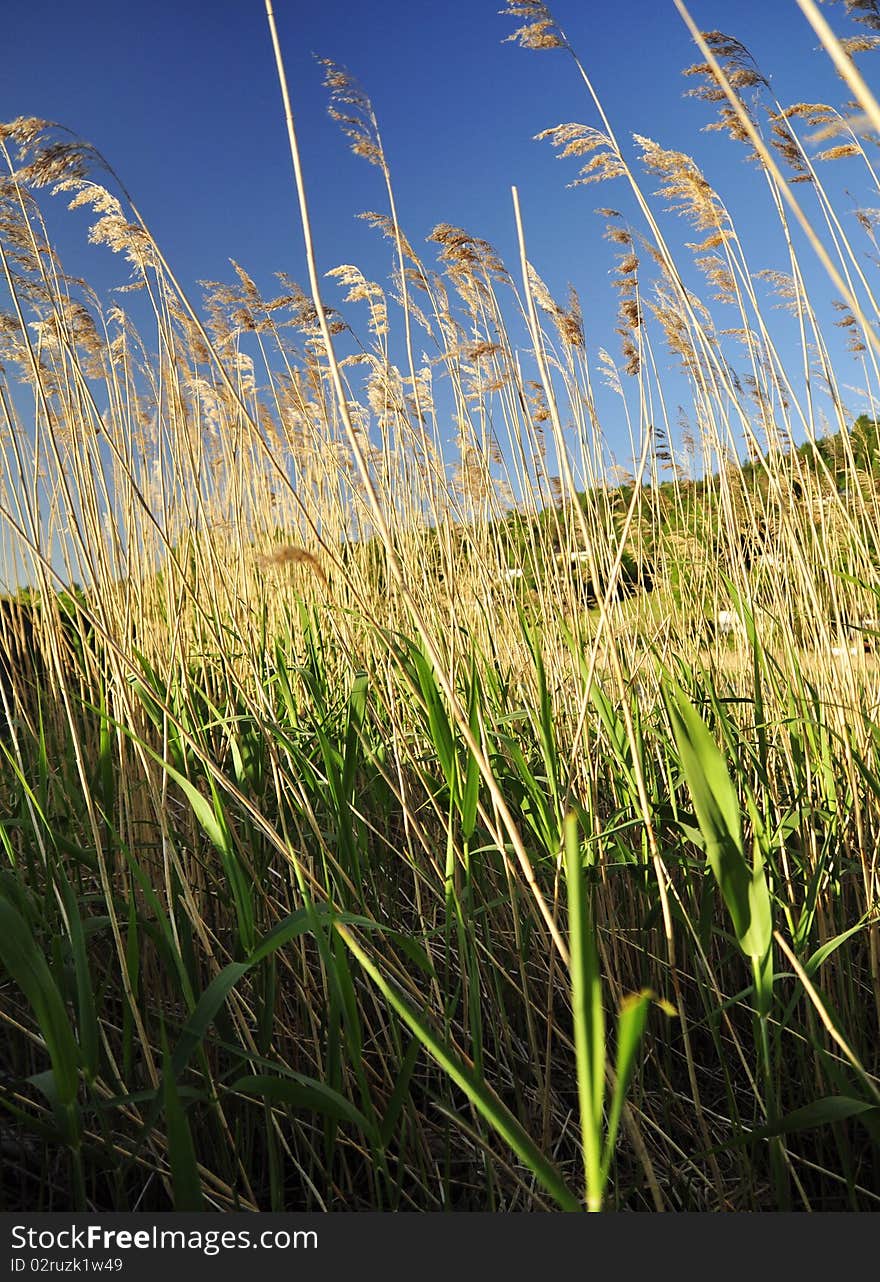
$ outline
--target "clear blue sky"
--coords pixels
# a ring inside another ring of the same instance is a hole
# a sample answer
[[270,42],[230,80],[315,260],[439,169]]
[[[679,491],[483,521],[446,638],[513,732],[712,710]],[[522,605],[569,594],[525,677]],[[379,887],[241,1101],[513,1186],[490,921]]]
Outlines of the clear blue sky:
[[[575,171],[531,136],[562,121],[597,122],[570,60],[558,52],[534,53],[502,41],[514,24],[496,14],[501,0],[386,0],[379,6],[351,0],[276,0],[276,15],[289,73],[321,270],[350,261],[385,279],[391,266],[387,249],[356,215],[364,209],[384,209],[380,173],[351,155],[337,127],[328,117],[317,54],[347,65],[373,98],[395,182],[402,225],[416,247],[440,220],[458,224],[494,243],[512,270],[517,265],[509,186],[519,186],[531,258],[554,292],[573,280],[583,293],[589,344],[613,346],[613,300],[606,281],[613,254],[593,209],[623,200],[621,185],[565,190]],[[230,277],[229,258],[236,258],[269,293],[274,270],[284,270],[305,284],[306,277],[284,126],[262,0],[154,0],[138,6],[107,0],[6,5],[0,120],[31,114],[57,120],[96,145],[116,168],[183,284]],[[776,244],[765,243],[753,193],[761,188],[736,147],[724,137],[699,132],[712,116],[708,105],[685,97],[681,69],[698,58],[671,0],[629,0],[625,6],[587,0],[558,0],[553,12],[585,62],[620,137],[639,132],[694,155],[740,216],[754,267],[777,265]],[[692,12],[701,28],[729,30],[749,46],[783,103],[806,99],[839,103],[846,96],[793,0],[692,0]],[[81,250],[87,218],[82,214],[69,243]],[[836,4],[828,14],[843,30],[853,30]],[[109,261],[106,281],[119,283],[121,264]]]

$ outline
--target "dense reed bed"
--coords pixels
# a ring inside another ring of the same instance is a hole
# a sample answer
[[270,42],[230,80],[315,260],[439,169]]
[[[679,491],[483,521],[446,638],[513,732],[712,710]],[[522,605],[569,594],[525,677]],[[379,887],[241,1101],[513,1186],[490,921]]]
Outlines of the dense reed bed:
[[[357,153],[379,170],[387,204],[369,217],[390,248],[389,286],[346,264],[317,275],[308,234],[311,289],[286,278],[268,299],[244,270],[192,302],[103,158],[56,127],[25,118],[0,128],[2,509],[12,585],[30,585],[3,609],[3,741],[0,787],[0,1134],[5,1209],[874,1210],[880,1186],[878,843],[880,839],[880,674],[876,659],[880,542],[875,209],[858,208],[849,239],[824,177],[842,156],[872,186],[877,109],[851,59],[878,41],[880,8],[847,0],[840,14],[861,23],[840,56],[858,107],[774,103],[767,79],[733,36],[695,33],[700,58],[689,79],[733,150],[789,257],[760,282],[723,201],[689,157],[645,137],[617,139],[574,49],[542,3],[507,4],[521,46],[546,50],[585,85],[584,119],[545,131],[578,182],[599,182],[617,258],[618,335],[587,335],[577,296],[555,300],[530,262],[517,207],[521,262],[507,267],[480,237],[441,223],[423,253],[407,239],[372,103],[345,69],[325,65],[330,105]],[[126,260],[131,291],[110,305],[65,271],[42,219],[60,199],[91,214],[90,239]],[[850,410],[837,366],[844,334],[864,388]],[[826,314],[813,300],[816,262],[829,274],[840,306]],[[625,424],[633,462],[615,462],[605,437]],[[451,417],[458,433],[453,458],[441,445]],[[680,216],[697,244],[681,250]]]

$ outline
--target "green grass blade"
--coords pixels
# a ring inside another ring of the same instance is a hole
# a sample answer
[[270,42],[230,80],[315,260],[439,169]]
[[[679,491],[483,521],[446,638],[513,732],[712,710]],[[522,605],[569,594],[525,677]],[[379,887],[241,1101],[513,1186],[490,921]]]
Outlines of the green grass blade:
[[571,995],[573,1016],[581,1138],[584,1163],[587,1207],[591,1211],[601,1210],[604,1193],[602,1162],[602,1137],[605,1084],[605,1025],[598,957],[575,817],[569,813],[564,820],[565,860],[569,918]]
[[180,1076],[204,1038],[232,989],[254,966],[286,944],[311,929],[314,921],[315,908],[302,908],[280,923],[259,943],[247,961],[227,964],[205,989],[180,1035],[173,1054],[172,1063],[174,1074]]
[[78,903],[68,880],[59,866],[56,873],[66,915],[76,982],[78,1026],[78,1036],[81,1060],[88,1081],[93,1080],[98,1068],[100,1038],[93,983],[89,964],[86,938]]
[[615,1064],[615,1079],[608,1119],[602,1170],[603,1185],[607,1183],[623,1107],[636,1064],[636,1057],[644,1035],[648,1013],[655,995],[648,988],[624,998],[619,1012],[617,1028],[617,1048]]
[[337,1120],[351,1123],[372,1140],[375,1136],[370,1123],[361,1111],[341,1094],[320,1081],[297,1073],[291,1073],[282,1077],[258,1074],[242,1076],[230,1084],[228,1088],[231,1092],[263,1098],[271,1102],[284,1104],[295,1110],[310,1110]]
[[23,916],[3,893],[0,886],[0,962],[23,993],[32,1009],[51,1060],[55,1094],[58,1102],[59,1120],[68,1143],[77,1143],[79,1136],[79,1115],[76,1102],[79,1082],[79,1050],[64,1002],[44,956],[37,944]]
[[577,1199],[567,1187],[555,1165],[538,1147],[504,1103],[486,1083],[478,1079],[473,1071],[436,1034],[422,1016],[416,1013],[385,979],[345,926],[336,921],[335,929],[392,1008],[407,1025],[448,1076],[465,1094],[480,1114],[509,1145],[564,1211],[574,1212],[582,1209]]
[[772,936],[772,917],[769,892],[763,868],[759,861],[751,871],[744,857],[739,802],[723,756],[701,717],[680,688],[675,688],[666,701],[683,771],[706,847],[708,860],[719,886],[741,948],[748,957],[765,958]]
[[164,1062],[162,1095],[167,1129],[168,1154],[170,1166],[175,1212],[197,1212],[205,1210],[200,1176],[197,1163],[191,1129],[178,1092],[174,1066],[163,1035]]

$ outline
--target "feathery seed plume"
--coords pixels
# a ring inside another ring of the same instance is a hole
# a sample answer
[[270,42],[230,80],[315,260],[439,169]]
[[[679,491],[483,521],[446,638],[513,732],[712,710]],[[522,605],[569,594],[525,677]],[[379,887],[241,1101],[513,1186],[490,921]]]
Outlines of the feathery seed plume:
[[317,557],[312,553],[301,547],[294,545],[283,545],[272,552],[257,558],[257,564],[262,568],[281,567],[287,565],[301,564],[307,566],[316,576],[324,586],[328,587],[328,579]]

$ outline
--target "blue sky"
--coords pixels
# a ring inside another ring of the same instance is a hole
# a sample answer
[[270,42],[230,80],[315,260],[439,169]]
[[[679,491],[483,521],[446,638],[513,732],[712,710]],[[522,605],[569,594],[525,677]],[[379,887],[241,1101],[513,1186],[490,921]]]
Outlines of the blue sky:
[[[57,120],[96,145],[119,171],[161,244],[184,278],[215,277],[234,256],[256,275],[277,269],[300,270],[301,254],[279,97],[262,0],[153,0],[139,7],[102,0],[79,4],[48,0],[6,7],[4,72],[0,85],[0,120],[27,113]],[[564,244],[567,261],[589,225],[597,189],[567,192],[563,183],[572,177],[532,135],[562,120],[592,120],[592,112],[572,67],[557,53],[529,53],[501,41],[513,24],[498,15],[499,0],[385,0],[380,7],[351,0],[276,0],[276,17],[286,58],[322,261],[332,266],[373,239],[353,216],[382,200],[378,175],[351,155],[328,116],[317,54],[347,65],[374,99],[410,239],[417,240],[441,220],[461,224],[506,248],[513,245],[509,187],[519,184],[533,256],[549,270]],[[625,6],[560,0],[553,10],[589,69],[619,133],[643,132],[667,146],[698,152],[707,145],[697,132],[709,117],[706,105],[684,98],[680,70],[697,58],[671,0],[630,0]],[[794,0],[692,0],[699,26],[732,31],[750,47],[784,100],[838,89]],[[721,171],[729,167],[728,147],[715,146]]]
[[[531,259],[553,291],[562,296],[569,279],[581,289],[590,344],[613,347],[613,296],[606,279],[614,258],[593,208],[622,201],[621,186],[565,189],[576,172],[531,138],[541,129],[565,121],[597,122],[573,67],[562,54],[527,52],[503,40],[514,24],[497,14],[501,0],[388,0],[377,6],[348,0],[276,0],[276,15],[289,75],[321,270],[349,261],[385,280],[391,267],[387,247],[355,216],[364,209],[384,209],[380,172],[353,156],[331,119],[315,53],[346,65],[373,98],[393,176],[402,224],[417,248],[438,221],[452,222],[494,243],[512,270],[517,262],[509,186],[519,187]],[[81,4],[45,0],[6,7],[4,74],[0,84],[0,119],[33,114],[59,121],[97,146],[115,166],[183,285],[231,277],[230,258],[238,260],[269,293],[276,269],[306,279],[286,137],[262,0],[153,0],[141,7],[102,0]],[[737,214],[754,268],[778,265],[779,232],[768,232],[762,186],[732,142],[700,131],[712,117],[708,105],[685,97],[681,69],[698,58],[671,0],[630,0],[627,5],[559,0],[553,11],[586,65],[620,138],[639,132],[694,155]],[[749,47],[781,100],[843,101],[845,94],[793,0],[691,0],[697,25],[731,32]],[[94,285],[120,283],[121,264],[83,246],[87,218],[54,220],[67,269],[87,275]],[[833,5],[828,15],[845,30],[841,5]],[[680,240],[695,238],[682,222]]]

